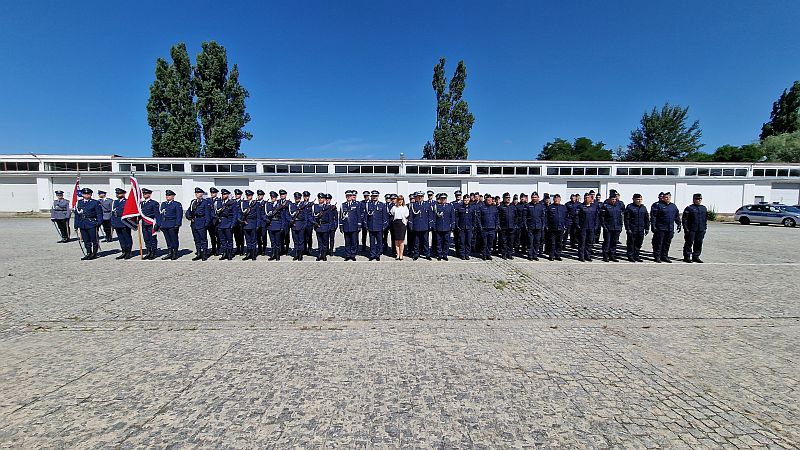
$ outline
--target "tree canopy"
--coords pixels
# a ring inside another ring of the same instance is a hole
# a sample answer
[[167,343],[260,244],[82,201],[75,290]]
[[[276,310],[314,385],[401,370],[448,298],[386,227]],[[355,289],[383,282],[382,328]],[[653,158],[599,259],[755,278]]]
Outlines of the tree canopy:
[[769,137],[787,133],[792,133],[800,131],[800,81],[795,81],[789,89],[783,91],[778,100],[774,102],[769,121],[763,124],[761,131],[760,138],[763,141]]
[[612,152],[605,148],[605,144],[601,141],[595,143],[590,139],[586,137],[576,138],[573,143],[561,138],[557,138],[553,141],[545,144],[536,159],[543,160],[585,161],[604,161],[612,159]]
[[655,107],[649,112],[645,112],[640,121],[640,125],[631,132],[628,148],[621,156],[624,160],[653,161],[685,160],[700,149],[703,145],[700,141],[702,132],[698,121],[694,121],[691,125],[687,125],[688,108],[665,103],[660,110]]
[[471,129],[474,123],[474,116],[469,110],[468,104],[463,98],[463,92],[466,86],[466,66],[463,60],[458,63],[455,73],[448,86],[445,71],[446,58],[440,58],[439,62],[434,68],[432,86],[435,92],[437,101],[436,120],[433,136],[433,144],[429,140],[423,148],[423,159],[466,159],[468,155],[467,143],[470,138]]

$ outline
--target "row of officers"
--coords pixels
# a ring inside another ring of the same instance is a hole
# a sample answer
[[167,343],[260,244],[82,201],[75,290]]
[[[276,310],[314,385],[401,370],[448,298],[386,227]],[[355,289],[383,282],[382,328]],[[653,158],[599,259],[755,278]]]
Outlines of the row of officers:
[[[330,194],[318,193],[316,202],[312,201],[310,192],[295,192],[291,201],[284,190],[270,192],[267,200],[264,191],[212,189],[208,197],[203,189],[195,187],[195,196],[185,210],[172,191],[166,189],[164,202],[153,201],[150,189],[143,188],[140,209],[143,216],[155,219],[153,223],[142,221],[142,233],[146,248],[145,259],[155,259],[158,252],[157,231],[165,236],[167,253],[161,259],[178,259],[179,231],[185,220],[191,229],[195,246],[194,260],[205,260],[215,254],[225,261],[242,254],[244,260],[256,260],[260,254],[275,260],[290,253],[296,261],[315,252],[316,259],[325,261],[333,254],[335,231],[344,235],[343,257],[354,262],[360,251],[373,261],[385,256],[447,260],[454,243],[454,255],[465,260],[476,255],[483,259],[524,257],[530,260],[561,260],[566,249],[572,247],[579,261],[591,261],[602,233],[602,261],[618,261],[620,234],[626,232],[625,255],[630,262],[642,262],[642,247],[645,237],[652,232],[652,257],[655,262],[670,262],[669,250],[675,232],[684,231],[683,261],[699,263],[707,225],[707,213],[700,194],[693,194],[693,202],[680,213],[668,192],[660,192],[658,201],[646,208],[641,194],[633,194],[631,204],[625,205],[617,191],[611,190],[606,201],[593,191],[571,195],[569,201],[563,203],[560,194],[528,194],[495,196],[488,194],[455,192],[455,200],[449,201],[446,193],[416,192],[409,195],[409,203],[402,195],[386,194],[381,202],[378,190],[364,191],[362,200],[358,200],[356,190],[346,190],[346,201],[336,206]],[[74,228],[80,230],[86,250],[85,259],[96,259],[99,247],[98,230],[107,223],[116,232],[122,252],[117,259],[130,259],[132,251],[131,225],[122,220],[127,191],[117,188],[115,200],[92,199],[92,189],[84,188],[75,208]],[[72,211],[60,190],[51,213],[65,243],[68,239],[67,223]],[[312,239],[316,234],[317,252],[312,251]],[[105,230],[106,239],[110,241],[111,231]]]

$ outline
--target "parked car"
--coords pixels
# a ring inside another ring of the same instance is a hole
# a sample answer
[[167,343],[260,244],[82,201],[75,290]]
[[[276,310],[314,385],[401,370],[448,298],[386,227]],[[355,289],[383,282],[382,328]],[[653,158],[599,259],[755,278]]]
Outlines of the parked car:
[[734,219],[744,225],[752,223],[767,224],[781,224],[788,227],[795,227],[800,220],[800,209],[790,206],[775,204],[752,204],[742,206],[735,212]]

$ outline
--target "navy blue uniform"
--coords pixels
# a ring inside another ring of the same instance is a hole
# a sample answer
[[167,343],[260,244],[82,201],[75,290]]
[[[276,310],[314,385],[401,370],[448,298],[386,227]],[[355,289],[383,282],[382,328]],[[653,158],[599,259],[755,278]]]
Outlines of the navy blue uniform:
[[253,254],[257,252],[258,239],[257,235],[260,222],[258,204],[256,200],[243,200],[240,204],[240,210],[238,216],[239,227],[244,235],[246,250],[252,260]]
[[121,257],[130,257],[133,243],[131,233],[131,228],[126,225],[122,220],[122,216],[126,202],[126,198],[115,199],[112,204],[112,214],[110,220],[111,227],[116,231],[122,253]]
[[598,202],[594,202],[588,205],[584,204],[579,205],[576,210],[577,214],[579,239],[578,248],[578,256],[580,261],[591,261],[592,253],[592,248],[595,241],[595,231],[600,224]]
[[560,260],[561,256],[563,240],[563,235],[570,223],[569,214],[566,206],[562,204],[556,204],[554,203],[547,206],[547,228],[550,241],[549,257],[551,260],[556,259]]
[[220,248],[223,254],[222,259],[229,259],[233,256],[234,250],[233,228],[238,219],[238,203],[234,200],[229,198],[227,201],[220,200],[219,205],[215,211],[215,216],[217,220],[217,228],[220,244]]
[[216,211],[222,206],[222,199],[218,196],[214,196],[207,199],[210,204],[212,211],[212,217],[207,228],[208,240],[211,245],[211,254],[218,255],[221,248],[220,244],[219,235],[217,228],[219,220],[216,216]]
[[84,200],[86,199],[79,199],[76,205],[74,220],[74,228],[79,229],[86,250],[87,256],[91,255],[96,256],[99,247],[97,229],[103,220],[103,211],[99,202],[94,199]]
[[451,203],[445,203],[441,204],[437,203],[433,205],[434,217],[434,228],[437,238],[436,242],[437,246],[436,250],[438,259],[443,259],[447,260],[449,250],[451,243],[451,236],[456,224],[455,209]]
[[682,226],[679,211],[675,204],[659,201],[653,205],[650,215],[651,229],[653,233],[653,254],[656,262],[669,261],[669,250],[674,234],[675,225],[680,232]]
[[518,210],[516,205],[502,203],[498,208],[500,235],[500,243],[499,248],[501,257],[505,259],[512,257],[513,251],[514,234],[517,227],[517,214]]
[[613,260],[617,260],[617,247],[620,235],[623,228],[623,222],[624,208],[622,204],[618,201],[612,205],[612,203],[607,201],[603,206],[600,215],[601,224],[603,231],[603,245],[602,249],[604,258]]
[[707,227],[707,208],[703,205],[699,205],[691,204],[684,209],[682,220],[684,236],[684,244],[683,251],[684,259],[698,262],[702,249],[703,242]]
[[298,202],[290,203],[288,207],[289,211],[289,227],[294,247],[294,258],[299,260],[304,252],[305,248],[306,229],[310,220],[312,207],[309,202],[299,201]]
[[478,209],[478,225],[483,239],[482,252],[482,259],[491,259],[491,251],[494,244],[497,228],[500,226],[498,214],[498,208],[495,204],[489,205],[483,202]]
[[516,204],[517,212],[516,216],[517,218],[517,226],[514,235],[514,252],[518,251],[523,255],[527,253],[528,243],[528,238],[526,218],[526,207],[529,202],[520,202]]
[[161,203],[159,213],[156,220],[156,225],[164,234],[168,250],[177,252],[179,245],[179,229],[182,224],[183,210],[182,206],[178,201],[165,201]]
[[642,205],[636,205],[632,203],[625,208],[624,217],[624,224],[627,235],[626,242],[627,258],[632,261],[641,261],[640,254],[641,248],[644,238],[648,233],[650,226],[649,214],[646,206]]
[[[141,222],[142,230],[142,235],[149,255],[155,256],[158,250],[158,235],[153,233],[154,224],[149,224],[144,221]],[[152,219],[156,221],[160,212],[159,209],[159,203],[151,198],[141,201],[140,206],[142,215]]]
[[421,256],[430,257],[430,253],[428,237],[428,232],[432,226],[433,222],[433,212],[427,202],[413,202],[408,205],[409,210],[408,229],[411,232],[410,253],[413,258],[418,258]]
[[288,224],[290,219],[290,215],[288,209],[289,201],[278,199],[273,201],[269,201],[265,203],[264,216],[263,215],[264,226],[268,232],[271,248],[271,259],[279,259],[284,241],[284,234],[288,228]]
[[577,209],[581,202],[571,200],[565,203],[568,213],[568,222],[563,241],[564,246],[566,246],[567,237],[569,239],[570,244],[573,248],[577,248],[578,240],[578,233]]
[[473,234],[477,224],[476,212],[478,205],[473,203],[465,204],[462,202],[457,202],[454,209],[456,218],[456,237],[459,242],[456,249],[459,257],[463,259],[468,259],[472,251]]
[[344,257],[355,259],[358,252],[358,234],[364,225],[364,214],[363,203],[358,201],[349,201],[342,204],[340,208],[339,226],[344,236]]
[[527,255],[529,259],[537,259],[542,253],[543,239],[547,221],[547,209],[541,201],[536,203],[531,202],[526,204],[524,209],[525,229],[527,233]]
[[317,260],[327,260],[327,255],[329,251],[330,239],[330,234],[336,230],[337,226],[337,212],[335,206],[331,204],[315,204],[313,210],[313,221],[318,243],[318,255]]
[[388,211],[384,202],[376,201],[368,201],[365,207],[365,220],[367,225],[367,229],[369,233],[370,247],[369,259],[379,259],[383,251],[383,232],[388,225],[389,219]]
[[190,221],[190,225],[196,249],[196,258],[201,259],[207,259],[208,244],[207,231],[211,224],[214,216],[214,212],[211,201],[203,198],[199,199],[196,198],[191,201],[190,205],[185,214],[186,219]]

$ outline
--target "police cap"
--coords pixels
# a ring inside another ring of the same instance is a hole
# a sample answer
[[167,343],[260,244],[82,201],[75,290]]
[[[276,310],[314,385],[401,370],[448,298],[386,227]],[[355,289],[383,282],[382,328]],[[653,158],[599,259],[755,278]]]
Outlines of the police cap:
[[462,195],[462,191],[460,190],[456,190],[454,193],[454,195]]
[[261,196],[265,195],[265,192],[263,190],[259,189],[256,192],[257,195]]
[[275,198],[279,195],[274,191],[270,191],[270,194],[269,192],[270,197]]
[[531,194],[531,196],[537,196],[539,195],[537,191],[533,191]]
[[115,188],[115,194],[124,194],[127,192],[123,189],[119,188]]
[[293,197],[296,199],[302,198],[300,197],[302,196],[300,192],[294,192]]
[[281,195],[286,195],[287,193],[287,191],[283,189],[281,189],[277,192]]
[[371,191],[371,196],[379,196],[379,192],[378,190],[375,190]]
[[317,194],[317,198],[319,199],[323,199],[325,198],[325,194],[320,192],[320,193]]
[[327,200],[332,200],[333,198],[332,194],[328,193],[324,195]]
[[665,192],[664,191],[663,196],[671,196],[671,192]]
[[87,187],[81,189],[81,193],[84,194],[92,194],[93,192],[93,190]]
[[642,195],[638,193],[635,193],[632,198],[635,200],[636,199],[641,199],[642,197]]
[[196,187],[194,190],[195,193],[205,193],[205,191],[199,187]]
[[438,199],[445,199],[447,198],[447,194],[445,193],[440,193],[435,197]]
[[363,195],[367,196],[370,195],[370,191],[365,190],[365,191],[362,192],[362,196]]
[[510,193],[506,192],[504,193],[503,193],[502,197],[505,198],[511,198],[511,197]]
[[702,194],[698,193],[694,193],[696,194],[693,194],[693,199],[702,199]]
[[217,193],[220,191],[215,187],[210,187],[209,192],[212,193]]
[[142,188],[141,190],[143,194],[150,194],[153,192],[150,189],[146,188]]
[[222,189],[221,189],[220,193],[224,195],[230,194],[230,191],[224,188]]
[[302,195],[307,197],[311,196],[311,193],[310,192],[306,190],[307,191],[303,191]]
[[427,195],[433,195],[434,193],[434,191],[430,190],[428,190],[427,193]]
[[251,196],[255,193],[253,191],[248,189],[249,190],[245,190],[245,195],[247,196]]
[[174,191],[168,189],[165,191],[165,195],[168,196],[174,196],[176,195]]
[[236,188],[234,191],[234,194],[239,195],[241,195],[243,193],[241,189]]
[[54,192],[56,193],[54,194],[58,195],[62,195],[65,193],[62,191],[58,190]]
[[100,195],[102,194],[106,194],[106,192],[101,190],[98,190],[98,194]]

